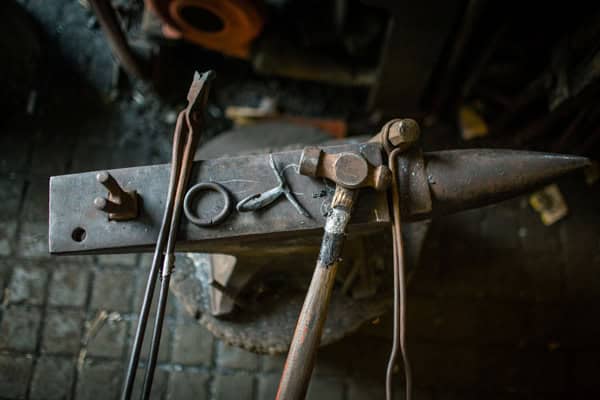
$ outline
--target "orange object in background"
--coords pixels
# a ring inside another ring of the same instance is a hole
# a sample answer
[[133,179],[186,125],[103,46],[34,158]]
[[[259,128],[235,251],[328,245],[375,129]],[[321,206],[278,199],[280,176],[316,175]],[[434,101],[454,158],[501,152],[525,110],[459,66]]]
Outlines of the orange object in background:
[[255,2],[244,0],[145,0],[146,6],[158,16],[164,24],[163,31],[166,36],[173,38],[181,38],[209,49],[231,56],[244,59],[250,58],[250,48],[253,41],[261,32],[265,21]]

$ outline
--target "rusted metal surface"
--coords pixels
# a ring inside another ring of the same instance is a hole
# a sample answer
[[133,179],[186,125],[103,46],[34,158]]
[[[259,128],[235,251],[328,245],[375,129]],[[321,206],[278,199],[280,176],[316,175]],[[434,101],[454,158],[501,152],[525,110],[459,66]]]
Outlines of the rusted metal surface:
[[[401,187],[403,220],[409,222],[483,206],[521,194],[587,165],[588,159],[580,157],[523,151],[478,149],[424,153],[422,158],[409,152],[399,158],[399,183]],[[143,200],[143,205],[138,219],[117,224],[107,221],[106,215],[93,207],[92,200],[103,193],[96,181],[94,172],[52,177],[50,181],[50,199],[49,248],[52,253],[149,251],[155,242],[164,202],[165,186],[168,179],[168,164],[108,171],[126,188],[136,189]],[[212,228],[195,227],[186,220],[181,222],[177,247],[181,250],[239,253],[251,252],[262,246],[273,254],[301,244],[315,246],[319,237],[318,229],[324,226],[325,218],[323,214],[331,202],[332,188],[322,181],[297,174],[287,174],[287,180],[298,201],[311,215],[311,220],[302,216],[287,202],[277,202],[260,213],[233,214],[220,225]],[[195,162],[190,183],[213,180],[227,188],[235,202],[253,193],[265,191],[277,184],[270,169],[267,154]],[[367,189],[360,197],[350,228],[350,233],[367,232],[384,228],[390,223],[385,195]],[[274,153],[281,165],[298,165],[301,151]],[[347,151],[358,148],[362,145],[325,148],[329,153]],[[202,209],[210,209],[210,205],[220,208],[219,200],[207,197]],[[85,240],[78,242],[72,238],[72,232],[85,230]],[[275,240],[284,247],[278,248],[272,246]],[[270,243],[266,244],[260,239],[267,237]]]
[[88,0],[88,2],[95,13],[102,28],[107,37],[110,47],[124,69],[131,75],[141,79],[149,79],[149,68],[136,56],[128,42],[126,36],[121,27],[118,17],[109,0]]
[[393,119],[384,124],[380,131],[368,141],[381,143],[387,153],[391,153],[392,150],[396,148],[403,150],[410,148],[420,138],[420,128],[417,122],[412,119]]
[[[228,278],[226,285],[247,307],[237,306],[228,313],[226,318],[213,316],[211,306],[216,302],[210,293],[212,289],[207,271],[211,266],[216,272],[225,264],[215,259],[215,255],[197,254],[178,255],[177,271],[173,275],[171,289],[189,315],[194,316],[216,336],[225,342],[254,352],[274,354],[285,353],[288,349],[311,275],[318,249],[291,258],[287,255],[269,256],[268,263],[258,260],[262,253],[252,257],[238,257],[233,273]],[[376,294],[370,297],[358,299],[343,293],[340,286],[335,285],[331,298],[330,311],[324,328],[321,345],[326,345],[337,341],[358,329],[363,324],[383,314],[390,306],[391,243],[387,231],[365,237],[348,239],[342,255],[344,262],[339,266],[337,275],[343,280],[348,274],[353,264],[366,262],[376,273]],[[357,250],[364,241],[364,248],[370,249],[379,246],[383,248],[382,252],[368,252],[365,259]],[[353,284],[360,285],[360,276]],[[227,299],[222,303],[227,306]]]
[[269,205],[282,196],[285,196],[287,200],[291,203],[298,212],[305,217],[310,218],[310,214],[299,204],[294,195],[290,190],[285,177],[284,173],[279,170],[276,165],[272,154],[269,154],[269,164],[278,181],[278,186],[261,193],[251,195],[239,201],[235,208],[240,212],[246,212],[257,211]]
[[364,187],[372,187],[377,190],[385,190],[389,185],[391,177],[386,167],[381,165],[371,163],[359,153],[345,152],[337,154],[329,154],[316,147],[306,147],[303,152],[299,164],[299,172],[304,175],[315,177],[320,177],[328,179],[339,185],[349,189],[354,189]]
[[108,172],[104,171],[96,174],[96,180],[108,190],[108,198],[99,196],[94,199],[94,206],[99,210],[108,213],[108,220],[123,221],[134,219],[138,216],[139,210],[137,193],[134,191],[127,191],[121,188],[117,181]]
[[[206,227],[216,225],[222,222],[226,218],[228,217],[232,209],[232,203],[228,192],[223,186],[213,182],[202,182],[192,186],[187,192],[184,199],[184,212],[188,220],[197,226]],[[220,194],[223,201],[223,206],[217,213],[208,217],[201,218],[196,215],[192,205],[199,192],[205,191],[207,190],[215,191]]]
[[163,33],[169,38],[181,38],[209,49],[215,50],[227,55],[240,58],[249,58],[252,43],[262,30],[264,22],[264,18],[256,2],[245,0],[146,0],[145,4],[163,23]]
[[[169,164],[113,170],[109,171],[125,188],[136,189],[143,202],[139,217],[135,220],[119,223],[108,223],[105,214],[93,207],[91,200],[102,193],[102,188],[96,183],[94,172],[52,177],[50,183],[50,215],[49,228],[50,252],[56,253],[149,251],[155,242],[164,205],[169,172]],[[331,202],[333,187],[320,179],[316,179],[293,173],[294,168],[289,168],[286,177],[290,189],[311,218],[302,217],[288,201],[275,202],[270,207],[255,213],[233,213],[218,226],[207,228],[198,227],[183,219],[180,224],[177,247],[181,251],[211,251],[227,253],[253,252],[266,235],[271,240],[268,244],[262,243],[263,247],[271,247],[271,252],[286,251],[282,248],[274,248],[272,240],[293,238],[293,242],[311,241],[314,246],[318,241],[320,228],[324,226],[326,210]],[[269,166],[268,155],[248,156],[208,160],[194,163],[190,183],[213,181],[225,187],[235,202],[249,194],[268,190],[278,183]],[[387,226],[389,219],[385,194],[365,190],[356,210],[352,232],[368,232]],[[328,152],[339,152],[363,148],[373,162],[381,163],[381,156],[376,145],[353,145],[330,147]],[[280,166],[297,165],[302,151],[273,153]],[[220,197],[207,195],[201,199],[198,206],[203,210],[220,209],[222,205]],[[86,239],[76,243],[71,237],[71,233],[79,228],[86,232]]]
[[582,157],[545,153],[522,151],[487,149],[470,149],[438,152],[425,155],[425,169],[432,200],[432,212],[426,215],[442,215],[467,209],[480,207],[507,199],[529,191],[554,180],[563,175],[589,165],[589,159]]

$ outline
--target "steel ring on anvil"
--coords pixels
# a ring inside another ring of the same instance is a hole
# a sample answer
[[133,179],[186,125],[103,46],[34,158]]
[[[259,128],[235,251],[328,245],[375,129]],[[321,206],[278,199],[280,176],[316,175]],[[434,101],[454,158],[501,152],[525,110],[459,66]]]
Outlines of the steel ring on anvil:
[[[198,226],[203,227],[213,226],[220,223],[230,214],[232,206],[231,199],[226,188],[219,184],[214,182],[202,182],[191,187],[186,194],[184,200],[184,212],[189,221]],[[215,216],[207,218],[199,218],[192,210],[192,202],[200,191],[204,191],[207,190],[211,190],[217,192],[222,196],[224,203],[222,210]]]

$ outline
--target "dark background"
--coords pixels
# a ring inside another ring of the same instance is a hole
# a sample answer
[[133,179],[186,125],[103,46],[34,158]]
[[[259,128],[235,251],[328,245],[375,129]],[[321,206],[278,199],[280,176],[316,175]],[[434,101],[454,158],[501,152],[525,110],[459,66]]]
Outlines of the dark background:
[[[62,398],[91,399],[117,398],[149,259],[147,255],[52,257],[47,254],[47,191],[49,175],[166,162],[169,156],[172,116],[184,101],[184,94],[166,100],[139,88],[111,97],[113,60],[105,39],[88,10],[77,1],[21,0],[42,33],[44,56],[37,86],[39,92],[33,114],[10,112],[1,124],[0,171],[0,398],[58,399]],[[551,227],[545,227],[523,197],[494,206],[436,220],[426,243],[423,260],[410,285],[408,301],[408,335],[417,399],[488,398],[590,398],[600,394],[600,323],[596,313],[600,304],[600,192],[597,185],[587,186],[581,174],[559,182],[571,214]],[[171,296],[153,399],[273,399],[284,357],[259,356],[222,344],[187,316]],[[361,108],[366,92],[287,80],[254,77],[246,67],[235,64],[220,69],[211,103],[207,139],[232,126],[223,116],[223,104],[255,104],[262,95],[275,93],[284,100],[286,110],[311,115],[347,115]],[[388,316],[344,340],[321,351],[308,398],[333,399],[360,399],[383,398],[383,377],[391,345]],[[432,147],[445,147],[447,142],[457,142],[455,129],[443,124],[422,133]]]

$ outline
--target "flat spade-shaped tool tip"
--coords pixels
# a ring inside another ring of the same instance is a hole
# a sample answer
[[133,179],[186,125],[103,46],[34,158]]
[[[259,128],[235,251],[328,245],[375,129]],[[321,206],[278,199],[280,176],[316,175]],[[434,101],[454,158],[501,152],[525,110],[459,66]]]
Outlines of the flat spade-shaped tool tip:
[[517,196],[548,183],[564,175],[589,165],[590,161],[584,157],[548,153],[495,149],[468,149],[436,152],[426,154],[426,172],[432,196],[433,215],[440,215],[483,206]]

